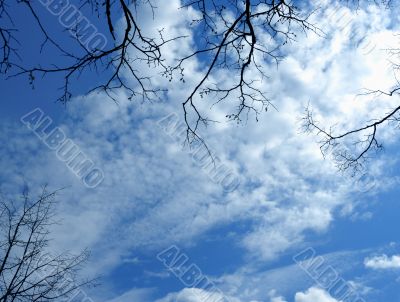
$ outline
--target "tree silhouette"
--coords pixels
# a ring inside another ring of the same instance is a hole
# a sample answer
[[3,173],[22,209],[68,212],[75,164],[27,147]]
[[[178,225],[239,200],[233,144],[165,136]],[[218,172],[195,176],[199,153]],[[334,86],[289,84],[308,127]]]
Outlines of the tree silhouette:
[[0,302],[16,301],[27,302],[37,301],[41,302],[48,301],[56,301],[61,298],[67,298],[77,294],[78,289],[82,286],[92,283],[92,281],[77,281],[77,273],[88,257],[89,252],[85,251],[78,255],[63,253],[55,255],[48,253],[47,249],[49,241],[49,227],[55,223],[53,207],[57,191],[48,192],[45,187],[36,201],[30,198],[26,189],[23,194],[22,202],[12,201],[2,196],[0,204]]
[[[102,91],[117,103],[115,90],[124,90],[130,100],[153,101],[162,98],[166,90],[156,86],[144,70],[156,68],[163,77],[185,81],[185,65],[190,59],[197,58],[203,63],[203,73],[193,86],[188,86],[186,97],[182,99],[183,116],[187,127],[186,135],[188,141],[199,140],[204,143],[199,134],[199,128],[213,122],[199,105],[206,94],[213,100],[211,106],[224,102],[229,104],[226,114],[228,120],[240,123],[251,114],[258,120],[258,115],[274,105],[267,95],[269,90],[268,77],[263,67],[265,63],[278,62],[282,59],[281,47],[290,42],[296,43],[298,32],[322,34],[317,25],[309,22],[312,13],[305,9],[306,5],[299,7],[295,1],[274,0],[182,0],[181,10],[193,8],[199,17],[189,22],[196,34],[196,42],[191,51],[171,63],[166,61],[164,52],[169,43],[188,37],[180,36],[165,38],[165,29],[160,29],[156,36],[147,36],[139,15],[148,7],[153,13],[153,22],[157,11],[157,5],[151,0],[81,0],[74,5],[65,0],[0,0],[0,72],[10,77],[26,75],[33,85],[37,78],[52,75],[62,75],[61,92],[57,100],[66,105],[73,95],[73,88],[83,73],[101,74],[101,83],[88,87],[87,92]],[[367,133],[365,137],[355,143],[361,147],[358,153],[342,149],[335,154],[341,169],[358,168],[370,151],[380,149],[376,130],[387,122],[398,120],[399,107],[369,124],[337,134],[321,127],[315,122],[311,111],[307,112],[304,120],[306,131],[316,131],[324,136],[321,142],[321,150],[337,145],[341,139],[356,133]],[[42,35],[43,41],[39,49],[33,51],[46,57],[46,50],[63,57],[61,61],[49,61],[44,64],[26,64],[19,51],[23,44],[14,25],[16,17],[12,6],[23,6],[35,24],[31,27]],[[65,30],[57,33],[51,30],[43,17],[42,10],[57,17]],[[230,75],[230,81],[218,80],[221,69]],[[378,3],[389,9],[393,1],[369,1],[364,2]],[[353,3],[358,8],[362,1],[346,1],[342,3]],[[395,95],[400,89],[396,87],[386,94]],[[89,19],[96,21],[100,31]],[[65,36],[73,38],[72,44]]]
[[[103,91],[110,97],[116,100],[112,92],[116,89],[122,89],[127,92],[129,99],[154,100],[162,96],[164,90],[152,85],[152,79],[137,68],[138,63],[146,63],[149,68],[161,68],[161,75],[172,80],[175,76],[184,81],[184,63],[193,57],[204,58],[205,71],[198,83],[193,87],[188,87],[188,94],[182,103],[188,138],[198,138],[197,133],[199,125],[211,122],[196,105],[204,95],[213,95],[216,103],[227,101],[232,103],[234,109],[226,114],[227,119],[239,122],[251,112],[256,116],[270,106],[271,102],[267,97],[268,87],[262,88],[260,82],[267,78],[262,66],[265,61],[280,61],[279,48],[290,41],[294,41],[298,30],[319,32],[317,28],[308,22],[308,16],[291,1],[275,1],[187,0],[183,1],[181,9],[194,8],[199,14],[199,18],[191,22],[201,36],[197,38],[194,51],[176,60],[174,64],[166,64],[163,52],[165,46],[172,41],[186,38],[180,35],[166,40],[162,29],[157,37],[147,37],[137,17],[144,6],[150,7],[153,11],[158,10],[151,1],[119,0],[115,1],[107,0],[100,1],[86,0],[80,2],[79,8],[61,0],[43,0],[39,1],[21,0],[17,4],[24,6],[35,22],[36,28],[43,37],[43,42],[38,52],[50,47],[64,58],[62,63],[49,61],[47,65],[26,66],[19,59],[18,46],[19,40],[13,24],[14,16],[9,8],[11,0],[0,0],[0,32],[2,53],[0,59],[1,71],[11,76],[28,75],[32,84],[39,77],[51,74],[61,74],[63,78],[62,92],[57,101],[67,103],[73,94],[71,87],[78,76],[85,72],[103,73],[105,69],[110,73],[102,84],[92,87],[88,91]],[[76,47],[73,52],[60,37],[49,31],[39,11],[44,7],[53,14],[64,20],[63,24],[73,36]],[[213,83],[215,72],[221,69],[231,72],[234,82],[228,85],[223,83]],[[90,24],[85,16],[96,16],[101,24],[105,24],[106,31],[102,33],[97,32],[94,25],[89,32]],[[122,15],[124,25],[120,35],[114,31]],[[128,71],[129,77],[122,73]],[[266,33],[268,37],[260,36]]]

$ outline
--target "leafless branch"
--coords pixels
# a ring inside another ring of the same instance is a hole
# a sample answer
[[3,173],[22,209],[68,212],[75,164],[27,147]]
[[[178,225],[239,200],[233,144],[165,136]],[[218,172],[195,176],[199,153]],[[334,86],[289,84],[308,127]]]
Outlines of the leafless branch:
[[49,240],[49,227],[55,223],[53,207],[58,191],[48,192],[45,187],[41,194],[36,200],[32,200],[27,191],[23,191],[22,202],[11,201],[3,197],[0,202],[0,302],[19,301],[23,302],[40,301],[53,301],[61,297],[65,298],[69,296],[81,286],[87,285],[93,281],[85,281],[77,282],[77,274],[82,265],[88,259],[88,252],[85,251],[79,255],[74,255],[67,253],[52,255],[47,252]]

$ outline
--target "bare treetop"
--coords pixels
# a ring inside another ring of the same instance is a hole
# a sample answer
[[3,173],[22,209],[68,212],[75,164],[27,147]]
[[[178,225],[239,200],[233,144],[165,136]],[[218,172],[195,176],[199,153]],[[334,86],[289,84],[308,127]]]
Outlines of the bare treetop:
[[[158,36],[150,37],[146,36],[137,15],[146,6],[150,7],[156,19],[157,7],[152,1],[109,0],[101,1],[82,1],[80,9],[84,12],[97,17],[107,31],[98,34],[106,37],[103,44],[99,42],[89,46],[84,40],[86,22],[77,19],[82,14],[71,9],[68,29],[73,35],[77,47],[72,52],[59,37],[51,34],[38,12],[42,8],[36,2],[25,0],[19,1],[35,20],[36,28],[43,35],[43,42],[40,51],[49,46],[65,58],[62,62],[50,62],[46,65],[26,66],[23,59],[18,61],[18,47],[22,42],[12,27],[14,16],[8,11],[8,0],[1,0],[0,5],[2,18],[9,20],[0,29],[3,50],[1,61],[2,72],[12,76],[28,75],[32,83],[39,77],[60,73],[63,77],[62,93],[57,100],[66,104],[73,95],[72,87],[77,78],[85,72],[104,73],[109,74],[102,84],[89,88],[88,91],[103,91],[116,101],[113,89],[124,89],[128,94],[129,99],[155,100],[163,95],[164,90],[152,84],[152,79],[136,66],[143,62],[150,68],[161,68],[161,74],[171,80],[176,77],[184,82],[184,63],[192,57],[205,58],[203,75],[195,87],[188,87],[187,98],[182,100],[184,118],[188,128],[188,137],[196,137],[200,122],[206,124],[209,120],[197,106],[198,99],[206,95],[213,95],[215,103],[226,101],[232,104],[232,111],[226,114],[227,119],[241,122],[243,114],[255,113],[255,118],[272,103],[266,95],[268,88],[267,75],[263,70],[263,63],[267,61],[278,62],[281,57],[279,47],[295,39],[298,30],[317,32],[317,28],[308,22],[308,16],[289,1],[203,1],[184,1],[181,9],[194,8],[199,14],[199,18],[191,21],[191,26],[196,28],[197,35],[195,49],[171,65],[166,64],[163,53],[164,46],[172,41],[185,38],[181,36],[164,39],[163,29],[159,30]],[[225,69],[232,75],[233,83],[229,85],[215,82],[215,71]],[[63,15],[66,4],[62,1],[55,7],[51,6],[51,1],[44,0],[45,6],[55,14]],[[121,34],[116,33],[115,29],[122,16],[124,26]]]
[[48,250],[50,227],[55,223],[53,207],[57,191],[48,192],[45,188],[37,199],[31,199],[27,192],[23,192],[22,203],[3,198],[0,202],[0,302],[17,301],[25,302],[40,301],[55,301],[59,298],[72,296],[79,287],[91,283],[87,281],[77,281],[77,274],[83,263],[87,260],[88,252],[86,251],[79,255],[73,255],[67,252],[53,255]]
[[[306,3],[297,6],[295,1],[273,0],[182,0],[182,5],[175,13],[180,14],[182,10],[190,8],[196,12],[196,17],[187,24],[196,42],[190,51],[171,62],[166,61],[165,50],[168,45],[187,36],[170,36],[162,27],[154,36],[148,34],[139,15],[150,8],[150,14],[154,22],[157,17],[157,2],[149,0],[138,1],[132,0],[82,0],[75,6],[64,0],[19,0],[16,4],[10,0],[0,0],[0,70],[8,77],[27,76],[32,85],[38,78],[53,75],[61,75],[62,81],[58,101],[66,105],[74,94],[73,88],[83,74],[99,75],[94,83],[89,83],[86,92],[101,91],[118,103],[116,91],[124,91],[130,100],[153,101],[165,97],[165,88],[155,84],[148,71],[155,69],[163,78],[185,82],[185,64],[195,57],[201,64],[199,81],[187,85],[187,95],[181,100],[183,117],[187,127],[186,135],[188,143],[194,140],[204,142],[199,133],[201,127],[213,121],[208,117],[203,105],[207,100],[206,107],[224,103],[225,116],[228,121],[240,122],[248,119],[249,115],[258,120],[258,115],[277,103],[267,96],[270,89],[269,78],[274,76],[265,71],[265,65],[277,64],[282,58],[282,45],[298,42],[298,33],[323,35],[317,24],[311,23],[310,16],[314,13]],[[352,134],[363,133],[364,137],[356,143],[361,149],[357,154],[347,149],[336,154],[340,169],[355,167],[365,159],[369,151],[382,148],[377,138],[377,129],[387,122],[397,120],[399,107],[383,117],[339,135],[316,124],[312,112],[308,111],[304,120],[307,131],[314,130],[324,135],[321,148],[336,146],[340,140]],[[23,7],[35,24],[31,26],[40,34],[43,40],[40,49],[32,50],[46,56],[49,49],[64,59],[57,61],[28,64],[18,51],[23,45],[14,22],[16,18],[10,5],[17,5]],[[65,29],[56,34],[43,19],[43,8],[58,17]],[[383,3],[385,8],[392,8],[394,1],[366,1],[366,3]],[[361,1],[342,1],[356,5],[356,9],[361,6]],[[75,44],[71,47],[69,38],[65,39],[65,34],[71,35]],[[101,28],[100,32],[90,22],[91,17]],[[229,82],[219,76],[221,72],[229,75]],[[398,86],[386,94],[393,95],[398,93]],[[392,50],[392,54],[398,55],[398,50]]]

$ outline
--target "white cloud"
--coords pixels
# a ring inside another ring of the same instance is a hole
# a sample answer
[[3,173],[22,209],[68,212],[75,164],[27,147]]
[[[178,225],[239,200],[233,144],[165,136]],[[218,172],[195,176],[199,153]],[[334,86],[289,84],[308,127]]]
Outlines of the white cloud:
[[331,297],[331,295],[324,290],[319,288],[314,287],[310,288],[305,292],[299,292],[295,294],[295,302],[341,302]]
[[376,269],[400,269],[400,255],[394,255],[390,256],[390,257],[385,254],[383,254],[383,255],[371,257],[372,258],[365,258],[364,263],[367,268]]
[[[207,301],[211,302],[226,301],[222,299],[226,296],[216,292],[209,292],[205,290],[197,288],[185,288],[180,291],[175,293],[170,293],[165,297],[156,301],[157,302],[198,302]],[[240,301],[234,298],[230,298],[229,301],[236,302]]]

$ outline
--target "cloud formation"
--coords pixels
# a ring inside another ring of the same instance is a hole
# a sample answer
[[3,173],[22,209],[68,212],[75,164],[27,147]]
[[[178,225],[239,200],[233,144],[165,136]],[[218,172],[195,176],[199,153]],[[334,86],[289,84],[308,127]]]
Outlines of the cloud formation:
[[396,255],[388,256],[384,253],[383,255],[371,257],[372,258],[365,258],[364,263],[365,267],[373,269],[400,269],[400,255]]
[[303,292],[299,292],[295,294],[295,302],[317,302],[315,301],[322,302],[341,302],[331,297],[327,292],[322,289],[314,287],[310,287],[307,291]]

